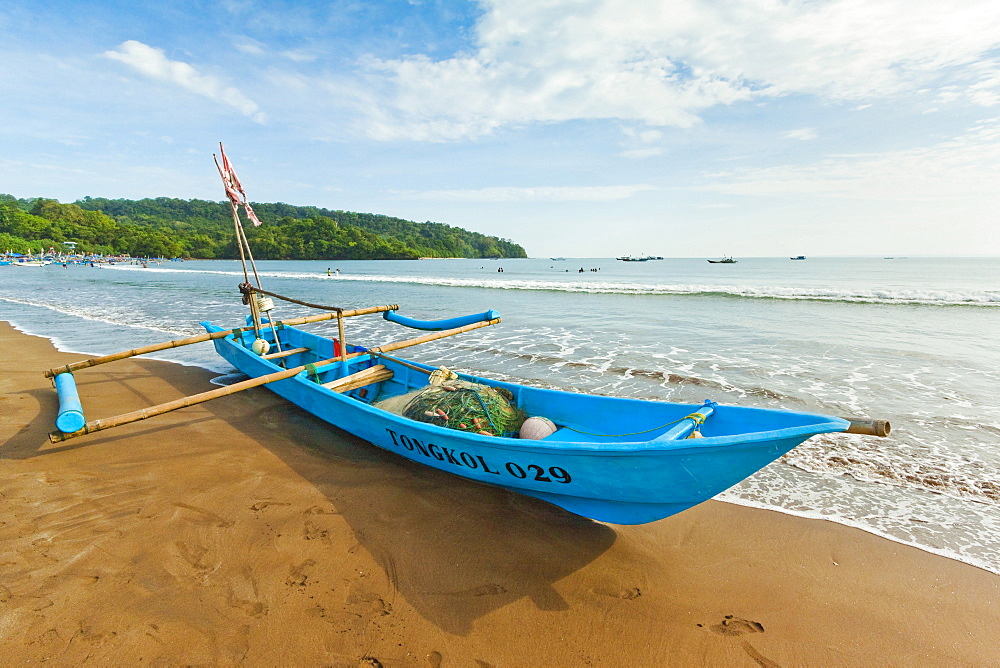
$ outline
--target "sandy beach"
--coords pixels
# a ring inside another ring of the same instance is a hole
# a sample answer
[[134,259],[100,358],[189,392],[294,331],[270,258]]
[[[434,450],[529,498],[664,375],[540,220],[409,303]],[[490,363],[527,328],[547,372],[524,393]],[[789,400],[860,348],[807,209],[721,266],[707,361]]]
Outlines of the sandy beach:
[[[538,501],[424,468],[329,427],[261,388],[60,444],[49,443],[58,398],[42,371],[86,357],[57,352],[47,339],[25,335],[0,321],[0,652],[4,663],[331,665],[337,666],[994,665],[1000,662],[1000,576],[833,523],[711,501],[660,522],[636,527],[604,526]],[[77,372],[77,382],[88,419],[107,417],[213,388],[209,371],[157,361],[131,359]]]

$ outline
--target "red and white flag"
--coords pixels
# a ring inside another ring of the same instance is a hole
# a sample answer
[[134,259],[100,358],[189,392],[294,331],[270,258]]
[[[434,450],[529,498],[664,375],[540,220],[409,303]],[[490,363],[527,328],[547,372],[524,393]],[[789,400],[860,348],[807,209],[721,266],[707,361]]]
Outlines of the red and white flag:
[[243,207],[248,218],[253,222],[254,226],[260,226],[261,222],[256,216],[248,200],[244,190],[224,151],[222,144],[220,142],[220,150],[222,162],[219,168],[227,195],[232,204],[236,208]]

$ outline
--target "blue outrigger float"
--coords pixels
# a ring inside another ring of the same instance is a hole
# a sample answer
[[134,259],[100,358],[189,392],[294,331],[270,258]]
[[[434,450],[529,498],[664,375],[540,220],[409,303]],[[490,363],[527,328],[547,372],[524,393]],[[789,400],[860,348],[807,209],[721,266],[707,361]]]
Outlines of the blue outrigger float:
[[[613,524],[639,524],[659,520],[701,503],[740,482],[814,435],[841,432],[888,436],[891,426],[884,420],[856,420],[802,412],[723,405],[708,400],[700,405],[609,397],[543,389],[455,373],[390,355],[393,351],[500,323],[496,311],[439,321],[422,321],[397,314],[397,304],[352,310],[306,303],[269,292],[251,284],[244,264],[245,282],[239,287],[250,310],[245,326],[229,330],[204,321],[205,334],[79,362],[45,372],[54,379],[60,402],[57,429],[49,437],[56,442],[143,419],[261,385],[330,424],[396,454],[443,471],[550,502],[575,514]],[[250,379],[235,384],[108,419],[86,422],[71,372],[122,358],[212,340],[219,355]],[[343,343],[346,318],[378,313],[391,322],[433,333],[371,348]],[[331,311],[320,315],[282,321],[271,320],[272,297]],[[235,193],[244,194],[224,155],[220,169],[230,197],[237,236],[249,254],[236,208],[246,205]],[[329,338],[305,331],[297,325],[334,319],[338,322],[338,337]],[[460,418],[443,400],[465,397],[480,417]],[[486,403],[499,398],[514,426],[495,423]],[[433,395],[431,403],[418,403]]]

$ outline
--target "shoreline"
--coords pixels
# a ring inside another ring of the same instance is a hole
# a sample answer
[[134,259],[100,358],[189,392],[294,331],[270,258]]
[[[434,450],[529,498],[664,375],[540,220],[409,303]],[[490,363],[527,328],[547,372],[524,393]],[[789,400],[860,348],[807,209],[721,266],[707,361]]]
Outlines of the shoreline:
[[[6,510],[0,518],[0,554],[7,568],[0,589],[0,643],[9,661],[218,663],[378,665],[744,665],[918,663],[923,665],[986,664],[1000,660],[992,635],[1000,620],[1000,575],[829,521],[711,501],[655,524],[627,527],[593,523],[532,499],[428,470],[329,427],[261,388],[53,446],[48,440],[58,400],[43,370],[83,358],[0,321],[0,497]],[[165,361],[130,359],[78,372],[78,386],[88,418],[106,417],[208,389],[214,372]]]

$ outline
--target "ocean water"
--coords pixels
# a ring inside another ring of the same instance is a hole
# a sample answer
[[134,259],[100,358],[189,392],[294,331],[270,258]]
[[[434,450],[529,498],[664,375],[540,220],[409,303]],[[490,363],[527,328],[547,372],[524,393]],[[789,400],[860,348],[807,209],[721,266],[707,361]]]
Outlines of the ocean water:
[[[484,376],[573,391],[656,400],[727,403],[886,419],[894,425],[891,439],[839,434],[815,437],[718,498],[724,501],[838,522],[1000,573],[1000,258],[874,258],[750,259],[726,266],[688,258],[626,263],[612,259],[569,259],[294,262],[257,262],[264,289],[309,302],[347,307],[398,304],[403,315],[430,320],[495,309],[504,316],[502,325],[407,350],[406,357]],[[244,274],[236,261],[169,261],[147,266],[0,268],[0,317],[27,332],[51,338],[59,348],[93,356],[199,333],[201,319],[235,327],[245,314],[237,288]],[[375,316],[347,320],[347,340],[371,346],[414,335]],[[159,353],[159,358],[230,373],[209,343]],[[291,318],[315,312],[278,301],[274,317]],[[316,323],[309,329],[334,335],[333,323]]]

